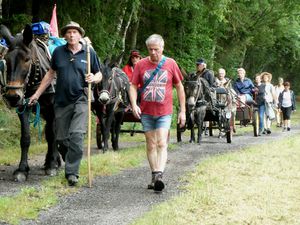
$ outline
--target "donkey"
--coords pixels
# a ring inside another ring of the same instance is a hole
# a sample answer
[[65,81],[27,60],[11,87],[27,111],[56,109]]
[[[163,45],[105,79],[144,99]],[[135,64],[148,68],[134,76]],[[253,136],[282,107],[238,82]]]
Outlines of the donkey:
[[[36,109],[37,115],[39,112],[39,107],[32,107],[28,105],[28,99],[36,90],[45,74],[50,66],[50,56],[46,55],[47,47],[41,41],[33,39],[33,33],[30,25],[26,25],[22,34],[17,34],[14,38],[6,26],[1,25],[0,29],[0,33],[8,45],[8,51],[5,57],[7,71],[6,82],[3,89],[3,98],[9,107],[17,107],[18,115],[21,125],[21,138],[20,142],[21,148],[21,159],[18,167],[14,172],[14,177],[16,181],[22,182],[26,180],[30,169],[28,163],[28,153],[30,145],[30,113]],[[57,169],[61,164],[60,157],[57,150],[55,138],[54,109],[53,105],[54,101],[54,84],[51,84],[49,87],[39,99],[40,113],[46,122],[45,129],[45,134],[48,146],[47,153],[45,159],[44,167],[46,175],[50,175],[53,176],[57,174]]]
[[191,143],[195,142],[195,136],[194,127],[196,123],[198,131],[197,139],[197,143],[201,144],[203,129],[203,124],[207,109],[208,105],[210,96],[207,90],[208,84],[206,80],[193,74],[188,74],[190,75],[185,75],[186,79],[184,83],[184,87],[186,96],[187,112],[187,128],[191,130],[190,141]]
[[94,94],[95,100],[92,105],[93,110],[96,114],[99,120],[100,126],[101,127],[100,132],[98,132],[99,137],[97,137],[98,148],[103,150],[103,152],[108,151],[108,139],[111,132],[111,137],[112,147],[115,151],[119,149],[119,136],[124,116],[125,110],[129,103],[129,98],[128,94],[129,88],[129,81],[127,76],[122,70],[117,67],[115,63],[106,60],[102,66],[101,71],[103,75],[102,81],[94,88]]

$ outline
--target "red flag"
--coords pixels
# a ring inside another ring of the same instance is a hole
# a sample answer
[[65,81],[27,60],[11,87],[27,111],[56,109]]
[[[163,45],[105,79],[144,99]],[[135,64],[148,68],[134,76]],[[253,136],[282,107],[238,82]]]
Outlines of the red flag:
[[50,32],[52,36],[59,37],[58,30],[57,18],[56,11],[56,4],[55,4],[53,9],[50,25]]

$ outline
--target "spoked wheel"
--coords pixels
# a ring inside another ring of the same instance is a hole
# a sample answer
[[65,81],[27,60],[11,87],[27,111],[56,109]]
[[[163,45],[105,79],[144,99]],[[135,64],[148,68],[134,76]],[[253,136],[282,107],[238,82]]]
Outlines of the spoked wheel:
[[102,149],[102,139],[101,130],[101,126],[98,122],[96,128],[96,140],[98,149]]
[[227,143],[232,143],[233,133],[234,122],[233,118],[229,118],[231,119],[227,119],[226,124],[226,128],[225,126],[226,132],[226,137]]
[[259,133],[259,119],[258,110],[254,110],[253,113],[252,121],[253,127],[254,136],[257,137]]

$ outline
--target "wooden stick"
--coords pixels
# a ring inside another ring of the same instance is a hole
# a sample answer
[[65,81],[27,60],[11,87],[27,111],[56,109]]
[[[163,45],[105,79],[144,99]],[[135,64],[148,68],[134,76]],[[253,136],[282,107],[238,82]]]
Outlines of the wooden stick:
[[[91,83],[88,83],[88,140],[87,153],[88,171],[88,178],[89,186],[91,189],[92,185],[92,181],[91,164]],[[85,39],[87,47],[87,73],[89,74],[91,73],[91,69],[90,50],[90,45],[91,43],[88,37],[83,38]]]

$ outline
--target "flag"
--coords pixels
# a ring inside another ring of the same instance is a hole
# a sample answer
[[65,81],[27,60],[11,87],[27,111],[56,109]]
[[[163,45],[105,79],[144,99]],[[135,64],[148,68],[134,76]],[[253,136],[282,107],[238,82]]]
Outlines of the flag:
[[55,37],[59,37],[58,30],[57,18],[56,11],[56,4],[55,4],[53,9],[52,14],[50,25],[50,31],[51,35]]

